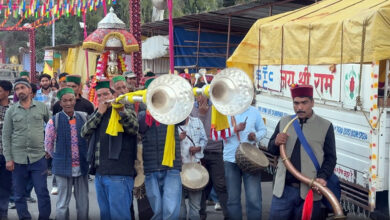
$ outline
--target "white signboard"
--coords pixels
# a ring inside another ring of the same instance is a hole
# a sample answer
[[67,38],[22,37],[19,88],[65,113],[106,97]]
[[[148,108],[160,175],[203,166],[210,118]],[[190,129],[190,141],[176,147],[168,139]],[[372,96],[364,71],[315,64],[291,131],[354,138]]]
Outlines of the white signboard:
[[340,70],[334,65],[316,65],[312,66],[302,65],[273,65],[271,66],[265,66],[255,67],[255,72],[257,87],[263,89],[273,91],[279,91],[286,96],[290,96],[290,84],[311,84],[314,88],[314,97],[329,100],[336,101],[340,101]]
[[[257,66],[254,67],[255,84],[258,89],[263,90],[280,92],[283,96],[290,97],[290,84],[308,84],[313,86],[314,90],[314,98],[339,102],[342,102],[343,107],[350,109],[354,108],[356,104],[356,98],[359,92],[359,80],[360,64],[343,64],[342,66],[338,64],[339,65],[314,65],[310,66],[304,65],[279,65]],[[365,110],[368,110],[367,102],[370,97],[368,93],[370,86],[371,76],[374,72],[378,73],[378,65],[364,64],[362,67],[362,87],[360,93],[362,102]]]

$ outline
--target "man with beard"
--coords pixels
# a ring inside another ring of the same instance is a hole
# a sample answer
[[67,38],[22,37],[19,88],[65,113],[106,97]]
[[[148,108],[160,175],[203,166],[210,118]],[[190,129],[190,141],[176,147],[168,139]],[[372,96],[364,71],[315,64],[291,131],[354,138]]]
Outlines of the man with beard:
[[19,79],[15,81],[15,92],[20,101],[11,106],[7,111],[4,120],[2,139],[4,154],[6,161],[6,166],[7,170],[12,171],[13,185],[14,189],[15,203],[19,219],[32,219],[28,209],[25,197],[26,184],[29,177],[31,177],[38,199],[39,219],[49,219],[51,208],[49,193],[47,189],[47,163],[45,158],[44,143],[44,125],[49,119],[49,112],[46,105],[31,99],[31,85],[26,79]]
[[[66,78],[66,87],[72,88],[74,90],[76,97],[75,111],[78,111],[85,112],[89,115],[90,115],[94,112],[94,108],[93,104],[86,99],[84,98],[80,95],[82,91],[81,76],[79,75],[67,75]],[[60,102],[56,102],[53,108],[53,115],[57,114],[58,112],[62,111],[62,106],[61,108]]]
[[51,112],[54,104],[57,100],[56,96],[55,98],[56,92],[54,91],[52,91],[50,84],[51,80],[51,76],[47,74],[43,74],[39,76],[40,88],[37,92],[36,96],[35,96],[34,100],[42,102],[47,106]]

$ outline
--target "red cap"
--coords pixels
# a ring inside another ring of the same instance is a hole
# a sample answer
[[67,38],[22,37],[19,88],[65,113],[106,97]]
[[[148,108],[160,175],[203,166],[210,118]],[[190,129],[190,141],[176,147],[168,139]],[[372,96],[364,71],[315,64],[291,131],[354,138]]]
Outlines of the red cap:
[[293,99],[296,97],[313,97],[313,86],[309,85],[305,85],[291,84],[290,87],[291,95]]

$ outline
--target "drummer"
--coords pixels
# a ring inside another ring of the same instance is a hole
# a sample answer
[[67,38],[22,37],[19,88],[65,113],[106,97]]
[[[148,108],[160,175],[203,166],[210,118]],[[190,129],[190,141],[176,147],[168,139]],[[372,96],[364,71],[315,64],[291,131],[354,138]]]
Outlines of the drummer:
[[242,220],[241,193],[242,180],[244,182],[247,220],[257,219],[255,220],[261,219],[262,213],[261,181],[261,173],[251,174],[242,171],[237,165],[235,159],[235,153],[240,143],[248,142],[254,145],[262,139],[266,134],[266,129],[261,114],[253,105],[255,105],[255,97],[251,105],[247,110],[240,114],[234,116],[228,117],[230,126],[231,136],[226,138],[224,141],[224,146],[223,155],[225,172],[225,176],[228,194],[228,200],[227,205],[229,218],[236,220]]
[[[183,164],[188,163],[200,163],[200,161],[203,157],[203,151],[207,143],[207,138],[204,127],[200,119],[189,116],[185,121],[184,125],[178,126],[178,131],[179,133],[182,161]],[[190,219],[200,219],[199,211],[200,209],[200,204],[202,196],[202,190],[196,191],[189,191],[183,187],[181,205],[180,214],[179,218],[185,220],[187,216],[187,209],[185,201],[186,197],[188,197],[189,210],[188,217]]]

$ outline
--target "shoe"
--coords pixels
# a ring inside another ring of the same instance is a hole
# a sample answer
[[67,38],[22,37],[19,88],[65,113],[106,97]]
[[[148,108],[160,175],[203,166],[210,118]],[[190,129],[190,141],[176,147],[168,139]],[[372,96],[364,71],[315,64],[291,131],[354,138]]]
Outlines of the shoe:
[[58,195],[58,187],[54,186],[53,186],[51,191],[51,195]]
[[36,201],[37,200],[32,197],[26,197],[26,201],[30,203],[35,203]]
[[8,208],[11,209],[15,209],[16,207],[15,203],[13,202],[9,202]]
[[215,205],[215,210],[217,211],[221,211],[222,209],[219,202],[218,201]]
[[211,200],[207,200],[206,203],[207,206],[214,206],[215,204],[215,202]]

